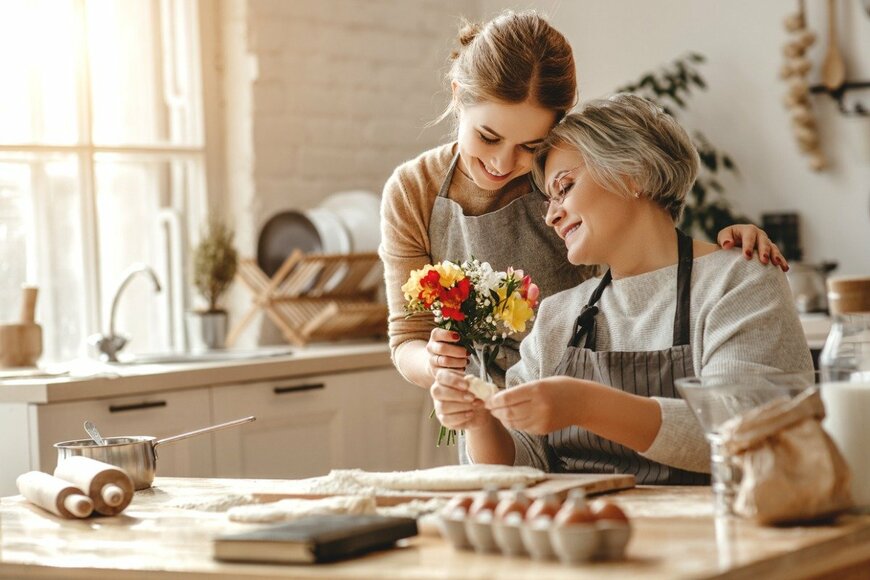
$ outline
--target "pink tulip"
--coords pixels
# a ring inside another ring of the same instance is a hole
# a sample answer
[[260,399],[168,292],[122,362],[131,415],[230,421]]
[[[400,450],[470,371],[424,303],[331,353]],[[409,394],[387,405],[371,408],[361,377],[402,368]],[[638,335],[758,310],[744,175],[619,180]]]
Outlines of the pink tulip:
[[531,283],[527,291],[526,298],[528,300],[531,307],[534,308],[537,306],[540,293],[539,287],[535,284]]

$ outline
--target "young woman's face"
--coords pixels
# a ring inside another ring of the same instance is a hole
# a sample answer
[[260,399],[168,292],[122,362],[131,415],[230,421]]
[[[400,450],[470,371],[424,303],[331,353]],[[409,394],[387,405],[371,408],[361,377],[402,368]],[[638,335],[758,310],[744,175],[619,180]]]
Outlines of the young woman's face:
[[459,115],[458,144],[463,171],[482,189],[489,190],[499,189],[511,180],[531,171],[534,148],[541,143],[555,122],[556,115],[554,111],[526,102],[518,104],[509,104],[498,102],[486,102],[477,105],[462,107]]
[[[562,145],[549,151],[545,165],[546,193],[551,199],[546,214],[546,221],[565,242],[569,262],[573,264],[609,264],[612,252],[617,249],[623,232],[632,227],[632,222],[637,216],[638,204],[634,200],[601,187],[593,181],[586,168],[579,152],[567,145]],[[554,199],[564,195],[560,203]]]

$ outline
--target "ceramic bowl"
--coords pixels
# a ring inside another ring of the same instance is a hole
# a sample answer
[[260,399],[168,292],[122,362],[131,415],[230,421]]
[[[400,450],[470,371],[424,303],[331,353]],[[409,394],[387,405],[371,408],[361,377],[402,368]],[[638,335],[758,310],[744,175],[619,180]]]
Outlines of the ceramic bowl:
[[551,526],[525,525],[521,527],[520,531],[524,546],[533,559],[540,560],[549,560],[555,557],[549,532]]
[[552,527],[549,532],[553,550],[562,562],[570,564],[590,561],[596,554],[599,547],[600,532],[595,525],[587,524],[561,527]]
[[618,560],[623,558],[626,548],[631,536],[632,530],[630,524],[608,521],[600,521],[596,523],[599,540],[595,556],[597,559],[608,560]]
[[475,551],[483,553],[493,552],[497,552],[499,548],[495,541],[493,533],[493,528],[491,519],[485,519],[467,518],[465,521],[465,529],[470,542]]
[[502,553],[508,556],[519,556],[527,554],[521,534],[521,524],[514,524],[499,522],[492,523],[492,531],[495,542]]
[[439,528],[443,536],[457,549],[471,550],[472,546],[467,535],[464,518],[455,518],[440,516],[438,522]]

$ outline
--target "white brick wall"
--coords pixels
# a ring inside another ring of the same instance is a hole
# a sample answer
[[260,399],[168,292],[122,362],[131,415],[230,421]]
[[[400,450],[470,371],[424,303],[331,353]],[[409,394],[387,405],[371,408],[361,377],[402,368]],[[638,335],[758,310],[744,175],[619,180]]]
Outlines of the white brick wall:
[[[461,16],[480,19],[480,0],[223,0],[221,7],[220,68],[224,106],[226,206],[237,230],[237,243],[242,256],[255,256],[258,230],[271,215],[283,210],[315,207],[323,197],[340,190],[365,189],[379,193],[395,166],[446,139],[449,129],[445,124],[426,129],[425,125],[440,114],[449,97],[442,80]],[[245,290],[235,288],[228,302],[233,316],[237,319],[251,301]],[[241,344],[250,344],[254,332],[247,332]]]
[[[228,184],[250,179],[250,192],[228,191],[229,204],[236,214],[246,212],[255,223],[239,223],[240,243],[251,244],[256,242],[256,232],[242,233],[249,228],[257,229],[269,216],[283,209],[312,207],[330,193],[350,187],[379,191],[395,165],[438,143],[447,135],[447,126],[425,129],[425,124],[439,114],[447,99],[442,80],[460,16],[478,18],[478,2],[429,0],[226,0],[232,9],[224,9],[224,51],[228,69],[244,65],[254,77],[246,81],[244,72],[228,70],[223,89],[237,96],[228,98],[228,103],[249,101],[250,109],[228,106],[225,117],[229,135],[249,143],[227,143]],[[228,31],[244,31],[246,38],[227,39]],[[251,164],[235,160],[245,148]],[[253,246],[241,247],[242,253],[252,254]]]

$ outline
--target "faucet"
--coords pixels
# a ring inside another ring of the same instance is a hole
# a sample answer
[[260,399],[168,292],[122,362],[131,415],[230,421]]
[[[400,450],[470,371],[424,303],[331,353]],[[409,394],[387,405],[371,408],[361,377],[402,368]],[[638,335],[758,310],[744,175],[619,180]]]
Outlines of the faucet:
[[154,270],[144,263],[135,263],[127,269],[122,280],[114,294],[111,306],[108,328],[108,333],[104,335],[98,334],[92,335],[89,340],[91,344],[97,347],[103,360],[109,362],[118,362],[117,353],[128,343],[128,338],[115,334],[115,316],[120,297],[123,291],[135,275],[142,273],[147,274],[151,279],[157,292],[161,292],[161,286]]

